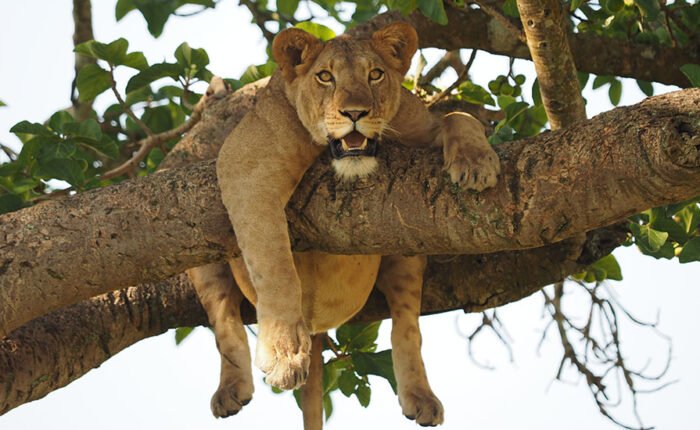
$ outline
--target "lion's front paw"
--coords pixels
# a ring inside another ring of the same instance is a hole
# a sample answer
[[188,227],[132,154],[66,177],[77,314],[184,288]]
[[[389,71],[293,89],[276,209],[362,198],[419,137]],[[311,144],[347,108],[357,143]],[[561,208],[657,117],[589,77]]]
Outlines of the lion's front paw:
[[223,418],[237,414],[243,407],[249,403],[252,398],[254,387],[252,381],[252,375],[248,375],[240,379],[227,383],[222,383],[211,399],[211,409],[214,416],[218,418]]
[[445,169],[448,173],[452,181],[464,188],[479,191],[495,186],[500,172],[500,161],[494,150],[487,144],[477,147],[466,145],[456,139],[448,142],[444,152],[445,154]]
[[308,330],[302,321],[291,324],[279,321],[266,321],[260,321],[260,328],[257,345],[255,363],[266,375],[265,381],[269,384],[281,389],[288,390],[298,388],[306,381],[310,360],[309,354],[310,350],[310,338]]
[[422,426],[435,426],[443,423],[444,415],[443,407],[440,401],[432,392],[429,388],[423,388],[415,387],[399,394],[399,401],[404,415],[408,418],[416,421],[416,423]]

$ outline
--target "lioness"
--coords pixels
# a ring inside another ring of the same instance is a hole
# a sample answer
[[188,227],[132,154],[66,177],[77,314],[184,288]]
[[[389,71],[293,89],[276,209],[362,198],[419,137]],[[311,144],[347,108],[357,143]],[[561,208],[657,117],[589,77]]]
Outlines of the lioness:
[[425,257],[332,255],[316,252],[292,253],[284,208],[305,172],[323,151],[331,150],[333,168],[342,181],[368,177],[376,167],[375,152],[387,136],[406,145],[443,145],[444,165],[453,182],[478,191],[495,185],[500,168],[498,157],[485,139],[483,126],[470,115],[455,113],[435,119],[419,99],[401,86],[417,46],[417,33],[406,23],[393,23],[377,31],[368,38],[339,37],[324,43],[300,29],[285,29],[274,40],[272,52],[279,69],[258,96],[256,104],[225,141],[217,160],[217,173],[222,195],[243,257],[229,261],[234,276],[222,265],[203,266],[189,272],[214,331],[222,358],[220,385],[211,402],[214,415],[221,417],[235,414],[251,399],[253,391],[250,356],[239,309],[243,296],[256,306],[259,329],[255,363],[266,375],[266,382],[283,389],[297,388],[306,380],[309,364],[310,332],[321,332],[341,325],[361,309],[374,285],[386,295],[392,319],[392,354],[400,404],[405,415],[422,425],[437,425],[443,422],[443,407],[429,386],[420,351],[421,340],[418,323]]

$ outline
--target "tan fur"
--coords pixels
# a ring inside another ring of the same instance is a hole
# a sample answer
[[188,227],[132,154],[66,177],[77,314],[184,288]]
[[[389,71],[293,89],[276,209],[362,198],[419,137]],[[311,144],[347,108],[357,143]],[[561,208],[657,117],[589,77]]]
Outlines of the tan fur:
[[[434,118],[418,99],[400,85],[417,46],[416,30],[404,23],[395,23],[381,29],[368,39],[355,39],[345,36],[323,43],[298,29],[284,30],[274,40],[272,52],[281,69],[258,95],[256,106],[238,125],[224,143],[217,162],[217,173],[224,203],[229,214],[243,257],[229,261],[236,281],[244,295],[256,305],[259,328],[255,364],[266,373],[266,382],[287,390],[304,384],[309,366],[310,332],[322,332],[346,322],[362,307],[375,283],[387,298],[393,320],[392,341],[399,398],[404,414],[424,425],[439,425],[443,419],[442,406],[429,387],[420,352],[420,333],[418,327],[424,258],[331,255],[318,252],[292,253],[284,208],[304,173],[326,147],[329,136],[337,140],[355,129],[368,138],[392,137],[408,145],[443,145],[446,169],[455,182],[478,191],[495,184],[499,169],[498,158],[486,141],[481,124],[466,114],[451,114],[442,119]],[[228,297],[233,286],[220,269],[209,268],[202,277],[195,268],[189,272],[215,331],[222,357],[222,384],[211,404],[217,417],[236,413],[253,392],[241,370],[250,368],[250,358],[242,346],[228,343],[243,341],[237,300],[212,301],[213,296]],[[346,180],[369,176],[377,163],[342,159],[333,163],[337,175]]]

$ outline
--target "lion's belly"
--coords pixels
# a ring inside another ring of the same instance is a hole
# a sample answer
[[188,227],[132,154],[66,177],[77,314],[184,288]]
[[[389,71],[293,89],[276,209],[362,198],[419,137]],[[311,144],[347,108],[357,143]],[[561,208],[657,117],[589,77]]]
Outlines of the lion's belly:
[[[349,319],[363,307],[375,283],[381,259],[381,256],[351,255],[335,255],[316,252],[293,253],[295,264],[302,286],[302,304],[305,321],[312,332],[320,332],[337,327]],[[256,303],[256,295],[242,259],[242,257],[231,261],[235,279],[242,292],[251,303]]]

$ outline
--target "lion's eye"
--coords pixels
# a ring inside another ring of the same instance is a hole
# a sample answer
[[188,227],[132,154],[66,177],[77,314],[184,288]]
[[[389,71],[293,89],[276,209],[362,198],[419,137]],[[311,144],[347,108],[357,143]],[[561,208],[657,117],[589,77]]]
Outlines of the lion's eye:
[[329,72],[324,70],[316,74],[317,80],[322,83],[325,84],[329,83],[333,81],[333,75]]
[[379,69],[374,69],[370,71],[369,76],[369,80],[372,81],[377,81],[381,79],[384,75],[383,71]]

